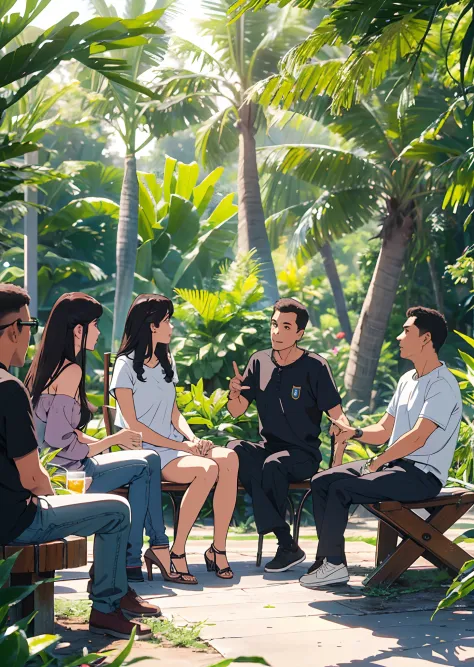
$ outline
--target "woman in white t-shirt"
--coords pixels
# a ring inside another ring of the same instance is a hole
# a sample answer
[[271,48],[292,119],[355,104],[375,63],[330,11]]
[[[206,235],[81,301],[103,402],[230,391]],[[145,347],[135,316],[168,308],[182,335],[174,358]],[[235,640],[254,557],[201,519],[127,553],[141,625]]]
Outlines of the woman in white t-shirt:
[[[232,450],[213,446],[212,441],[197,439],[176,405],[176,385],[178,381],[176,366],[169,350],[173,327],[170,321],[174,311],[173,304],[167,297],[153,294],[145,294],[136,298],[128,314],[122,341],[115,364],[110,391],[117,401],[116,425],[122,428],[129,428],[142,434],[144,448],[153,449],[161,456],[162,478],[167,481],[189,485],[182,501],[175,541],[170,555],[175,571],[186,577],[184,583],[197,584],[197,579],[188,572],[186,560],[186,542],[190,531],[211,489],[216,485],[214,496],[214,542],[204,554],[208,571],[215,571],[217,576],[224,579],[231,579],[233,574],[226,557],[226,538],[236,501],[238,466],[238,457]],[[146,561],[150,580],[153,560],[150,556]]]

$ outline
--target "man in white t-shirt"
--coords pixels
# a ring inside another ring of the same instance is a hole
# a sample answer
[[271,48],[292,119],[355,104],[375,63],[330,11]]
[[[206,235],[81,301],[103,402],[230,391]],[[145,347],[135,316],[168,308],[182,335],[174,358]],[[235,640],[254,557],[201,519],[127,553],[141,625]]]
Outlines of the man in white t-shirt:
[[459,386],[454,376],[438,358],[438,353],[447,336],[447,326],[444,316],[438,311],[421,307],[409,308],[403,331],[398,337],[401,357],[413,362],[415,369],[403,375],[382,419],[377,423],[362,429],[357,429],[340,422],[333,422],[339,429],[336,439],[336,448],[344,448],[347,440],[355,439],[372,446],[389,445],[383,453],[369,461],[361,460],[335,467],[314,476],[311,483],[315,521],[319,540],[316,561],[300,580],[302,585],[311,589],[347,582],[349,578],[344,550],[344,533],[351,504],[373,503],[386,500],[411,501],[423,501],[437,496],[446,481],[456,445],[462,414],[462,401]]

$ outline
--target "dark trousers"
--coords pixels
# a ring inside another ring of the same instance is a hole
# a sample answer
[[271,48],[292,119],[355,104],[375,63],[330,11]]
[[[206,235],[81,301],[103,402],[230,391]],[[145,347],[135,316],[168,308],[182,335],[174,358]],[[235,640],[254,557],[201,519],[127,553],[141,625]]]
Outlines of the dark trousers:
[[301,449],[295,448],[288,450],[277,451],[261,444],[237,440],[229,443],[228,447],[234,449],[239,459],[239,479],[241,483],[252,498],[255,521],[258,533],[263,534],[275,531],[279,540],[283,531],[289,535],[289,527],[285,520],[286,506],[290,482],[299,482],[310,478],[317,472],[319,465],[319,451],[315,451],[315,457]]
[[367,461],[361,460],[342,465],[317,474],[311,481],[313,508],[319,542],[316,558],[325,558],[333,564],[346,564],[344,545],[344,533],[347,525],[349,511],[351,504],[362,504],[388,500],[397,500],[403,502],[419,502],[436,497],[442,488],[442,484],[433,474],[423,472],[408,460],[398,459],[381,471],[361,476],[361,470]]

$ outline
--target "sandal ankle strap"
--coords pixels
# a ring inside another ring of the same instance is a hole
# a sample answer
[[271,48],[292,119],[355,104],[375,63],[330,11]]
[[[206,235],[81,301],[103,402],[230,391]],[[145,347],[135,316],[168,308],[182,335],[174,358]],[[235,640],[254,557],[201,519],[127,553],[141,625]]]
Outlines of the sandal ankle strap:
[[222,551],[218,550],[213,543],[210,548],[214,553],[218,555],[222,555],[226,556],[226,550]]
[[181,554],[179,555],[172,551],[170,554],[170,558],[173,559],[181,559],[186,558],[186,553]]

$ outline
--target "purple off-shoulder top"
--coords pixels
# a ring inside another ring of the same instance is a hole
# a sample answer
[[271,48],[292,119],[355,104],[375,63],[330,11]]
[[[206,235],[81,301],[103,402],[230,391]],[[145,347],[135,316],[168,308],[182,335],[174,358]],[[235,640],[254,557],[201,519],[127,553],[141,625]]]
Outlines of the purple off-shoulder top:
[[61,394],[42,394],[35,409],[35,415],[39,433],[44,432],[43,445],[49,447],[54,450],[58,449],[62,450],[53,459],[53,464],[72,470],[81,470],[83,466],[83,460],[89,455],[89,446],[80,442],[75,431],[79,425],[81,413],[80,404],[72,397]]

